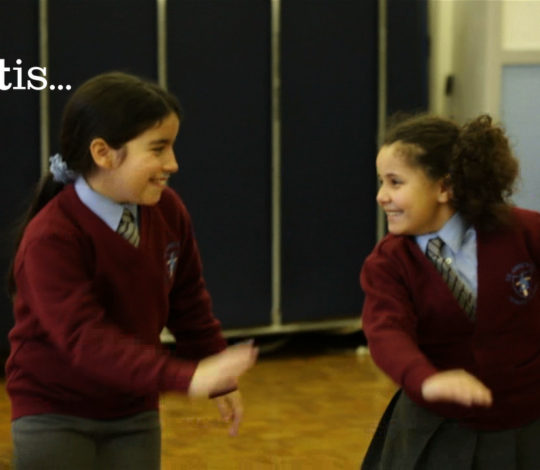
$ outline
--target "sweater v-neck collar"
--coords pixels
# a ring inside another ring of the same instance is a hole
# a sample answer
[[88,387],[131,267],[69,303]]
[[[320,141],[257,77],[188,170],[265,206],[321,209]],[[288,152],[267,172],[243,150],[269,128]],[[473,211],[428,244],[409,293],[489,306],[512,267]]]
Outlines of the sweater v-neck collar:
[[[82,201],[77,193],[73,184],[71,184],[63,190],[65,193],[65,197],[59,202],[68,204],[71,209],[77,213],[82,212],[86,212],[87,216],[83,218],[89,220],[93,227],[101,227],[109,233],[111,232],[125,241],[127,246],[131,247],[132,249],[137,250],[145,246],[147,239],[147,224],[150,213],[147,206],[134,206],[138,208],[137,214],[138,220],[140,241],[138,247],[133,246],[111,228],[109,224]],[[121,205],[118,206],[123,210]]]

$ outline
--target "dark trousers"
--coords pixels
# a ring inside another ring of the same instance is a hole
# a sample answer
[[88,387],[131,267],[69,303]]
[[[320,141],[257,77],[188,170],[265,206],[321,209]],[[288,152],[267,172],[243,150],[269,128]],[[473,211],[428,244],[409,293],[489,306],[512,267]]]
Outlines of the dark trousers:
[[121,419],[101,421],[54,414],[46,414],[23,417],[12,422],[12,432],[14,447],[13,469],[19,470],[160,470],[161,448],[161,429],[158,411],[139,414]]

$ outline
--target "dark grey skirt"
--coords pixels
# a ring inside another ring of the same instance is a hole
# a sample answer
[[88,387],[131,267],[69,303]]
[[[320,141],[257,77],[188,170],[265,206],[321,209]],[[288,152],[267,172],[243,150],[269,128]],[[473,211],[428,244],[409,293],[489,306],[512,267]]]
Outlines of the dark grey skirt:
[[386,410],[379,424],[361,467],[361,470],[540,470],[540,419],[522,428],[500,431],[479,431],[462,427],[457,421],[440,417],[413,403],[402,390],[398,390]]

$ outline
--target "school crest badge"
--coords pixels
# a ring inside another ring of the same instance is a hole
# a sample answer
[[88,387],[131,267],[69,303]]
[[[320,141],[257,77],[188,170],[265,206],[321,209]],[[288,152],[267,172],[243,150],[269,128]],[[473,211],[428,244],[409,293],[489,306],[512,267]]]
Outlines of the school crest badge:
[[511,283],[512,288],[515,295],[510,297],[510,301],[517,304],[524,304],[533,298],[537,291],[538,287],[538,277],[536,268],[534,264],[527,262],[517,264],[507,276],[506,280]]
[[178,258],[180,250],[180,242],[174,242],[167,245],[164,256],[165,265],[167,274],[170,281],[174,276],[178,262]]

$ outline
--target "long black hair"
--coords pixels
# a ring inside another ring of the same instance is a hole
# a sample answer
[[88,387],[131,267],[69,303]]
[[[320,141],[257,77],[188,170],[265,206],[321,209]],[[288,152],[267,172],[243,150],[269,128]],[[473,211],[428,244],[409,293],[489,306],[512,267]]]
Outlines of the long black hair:
[[[180,120],[182,113],[180,104],[174,96],[154,83],[129,74],[118,72],[111,72],[96,76],[82,84],[73,94],[66,105],[63,114],[60,137],[61,156],[68,168],[77,174],[86,177],[96,170],[96,166],[90,151],[90,144],[96,138],[102,138],[111,148],[120,149],[128,142],[160,122],[172,113],[176,114]],[[27,226],[40,210],[64,188],[64,183],[55,181],[50,172],[41,179],[29,208],[16,230],[14,251],[8,273],[8,293],[12,298],[17,291],[14,276],[14,263],[16,254]]]

